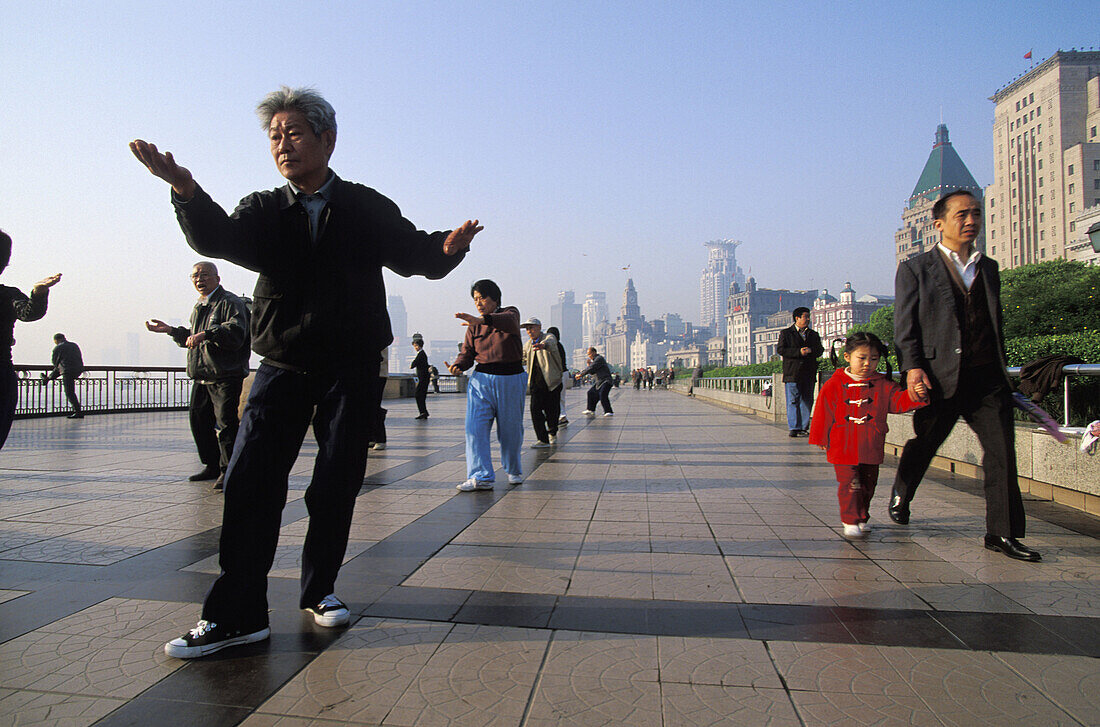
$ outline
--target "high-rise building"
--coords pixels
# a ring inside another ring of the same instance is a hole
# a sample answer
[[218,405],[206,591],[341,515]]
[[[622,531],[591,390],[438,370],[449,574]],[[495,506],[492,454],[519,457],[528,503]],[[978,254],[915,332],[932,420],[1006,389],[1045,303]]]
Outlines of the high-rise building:
[[[944,194],[958,190],[968,191],[981,200],[984,193],[950,142],[946,125],[940,124],[937,128],[933,147],[920,176],[902,214],[903,225],[895,234],[896,259],[898,263],[930,249],[940,242],[941,236],[934,226],[932,216],[932,206]],[[979,250],[985,250],[984,229],[974,243]]]
[[582,309],[582,346],[586,348],[596,345],[596,335],[598,326],[608,321],[608,310],[605,292],[596,291],[586,294]]
[[582,323],[582,305],[575,302],[575,294],[573,290],[558,292],[558,302],[551,306],[550,321],[547,327],[556,326],[561,334],[560,342],[567,351],[571,351],[580,346],[583,338]]
[[735,284],[727,300],[726,327],[727,365],[737,365],[758,363],[755,341],[755,330],[767,326],[769,316],[779,311],[792,310],[798,307],[812,307],[817,296],[817,290],[804,290],[800,291],[757,288],[755,279],[750,276],[743,290],[739,284]]
[[709,327],[719,332],[724,324],[727,298],[734,283],[744,284],[744,275],[736,263],[735,249],[743,243],[733,240],[715,240],[705,243],[708,253],[708,260],[700,279],[700,298],[701,312],[700,325]]
[[408,334],[408,322],[406,309],[402,296],[398,295],[389,295],[387,301],[387,307],[391,323],[393,334],[397,342],[403,342]]
[[1059,51],[989,97],[995,103],[993,128],[994,182],[986,188],[987,251],[1004,269],[1066,256],[1066,247],[1076,239],[1076,219],[1085,207],[1100,203],[1100,51]]

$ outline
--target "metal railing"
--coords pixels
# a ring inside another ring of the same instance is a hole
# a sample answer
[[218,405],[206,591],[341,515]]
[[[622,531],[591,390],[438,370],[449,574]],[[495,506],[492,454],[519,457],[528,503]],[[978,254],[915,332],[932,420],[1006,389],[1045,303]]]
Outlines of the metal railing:
[[[731,377],[706,377],[699,379],[695,385],[698,388],[728,391],[751,394],[762,394],[765,382],[771,383],[773,376],[761,376]],[[1076,377],[1100,377],[1100,364],[1074,364],[1065,366],[1062,370],[1065,376],[1062,387],[1063,427],[1070,427],[1071,397],[1071,378]],[[1010,377],[1018,378],[1022,367],[1008,367],[1007,371]]]
[[[1074,364],[1063,366],[1062,371],[1065,376],[1063,383],[1063,396],[1062,400],[1063,408],[1063,427],[1069,427],[1071,406],[1070,393],[1070,382],[1072,376],[1096,377],[1100,375],[1100,364]],[[1010,376],[1016,378],[1020,377],[1021,367],[1010,367],[1006,369]]]
[[[179,410],[188,408],[192,383],[182,367],[93,367],[87,368],[83,374],[75,380],[75,390],[84,412],[123,412]],[[71,412],[60,379],[43,381],[41,375],[52,370],[49,366],[14,365],[18,379],[18,396],[15,417],[20,418],[61,415]]]

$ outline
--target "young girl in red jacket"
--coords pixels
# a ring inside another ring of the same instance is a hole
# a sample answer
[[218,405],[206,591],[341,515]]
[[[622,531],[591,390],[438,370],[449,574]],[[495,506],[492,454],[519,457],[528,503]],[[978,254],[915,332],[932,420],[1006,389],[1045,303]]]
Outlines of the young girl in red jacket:
[[869,505],[877,483],[879,465],[883,462],[888,413],[899,413],[916,409],[924,404],[911,400],[906,389],[893,381],[889,362],[885,374],[878,371],[879,363],[887,360],[888,348],[876,335],[859,331],[845,340],[843,355],[848,367],[839,369],[835,343],[829,357],[837,370],[821,389],[812,414],[809,442],[819,446],[826,452],[827,461],[834,465],[838,484],[838,496],[844,538],[864,538],[869,531]]

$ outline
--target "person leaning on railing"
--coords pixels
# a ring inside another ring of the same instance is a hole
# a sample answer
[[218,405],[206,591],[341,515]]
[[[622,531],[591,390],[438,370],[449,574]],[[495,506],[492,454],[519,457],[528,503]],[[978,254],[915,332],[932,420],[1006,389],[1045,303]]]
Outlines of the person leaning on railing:
[[[49,288],[59,283],[62,275],[58,273],[40,281],[33,286],[29,297],[16,288],[0,284],[0,449],[6,441],[13,420],[18,397],[18,382],[12,363],[12,347],[14,343],[14,324],[16,320],[27,322],[43,319],[47,309]],[[12,238],[0,230],[0,274],[9,264],[12,248]]]

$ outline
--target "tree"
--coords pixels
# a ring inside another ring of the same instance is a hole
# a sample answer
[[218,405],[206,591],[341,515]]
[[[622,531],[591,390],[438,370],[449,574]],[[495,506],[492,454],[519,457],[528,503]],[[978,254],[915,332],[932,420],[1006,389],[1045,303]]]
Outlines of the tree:
[[1004,319],[1004,334],[1006,339],[1021,337],[1097,331],[1100,306],[1100,267],[1093,267],[1079,261],[1052,260],[1003,271],[1001,296]]
[[854,332],[863,331],[872,333],[877,336],[892,349],[894,348],[894,306],[890,305],[874,311],[871,315],[868,323],[856,325],[849,329],[846,335],[851,336]]

